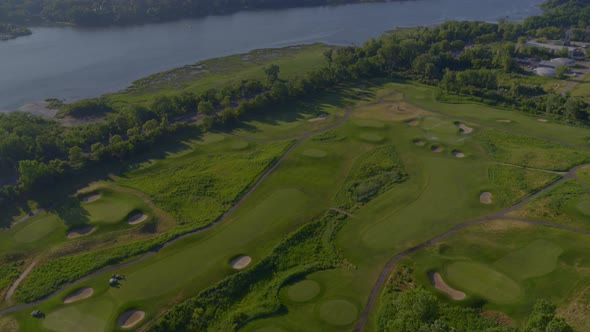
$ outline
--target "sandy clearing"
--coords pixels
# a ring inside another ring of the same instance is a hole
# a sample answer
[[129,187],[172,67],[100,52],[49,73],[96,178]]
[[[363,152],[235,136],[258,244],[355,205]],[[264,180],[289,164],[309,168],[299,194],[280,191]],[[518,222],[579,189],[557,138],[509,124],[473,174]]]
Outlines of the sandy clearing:
[[148,217],[146,214],[142,213],[138,213],[131,215],[127,220],[129,224],[133,225],[141,223],[145,221]]
[[496,122],[505,123],[511,123],[512,121],[513,120],[503,119],[500,119],[496,120]]
[[417,126],[419,124],[418,120],[414,120],[409,122],[408,121],[408,125],[413,126]]
[[87,235],[91,233],[95,230],[95,227],[91,226],[87,226],[89,227],[80,228],[80,229],[73,230],[67,233],[67,238],[72,239],[70,238],[75,238]]
[[93,295],[94,290],[90,287],[83,287],[69,294],[63,298],[62,302],[65,304],[72,303],[80,300],[85,299]]
[[323,113],[316,117],[309,119],[308,118],[308,122],[315,122],[325,120],[327,118],[328,114]]
[[460,158],[464,158],[465,156],[465,154],[458,150],[454,150],[452,153],[455,157]]
[[443,151],[444,149],[443,147],[439,146],[432,146],[431,149],[432,152],[439,153]]
[[492,202],[492,194],[489,192],[482,192],[480,195],[480,202],[484,204],[491,204]]
[[230,264],[234,269],[242,269],[246,267],[250,264],[252,260],[250,256],[242,255],[241,255],[232,260]]
[[37,258],[31,262],[31,263],[21,274],[12,284],[6,293],[5,297],[5,301],[7,301],[11,298],[13,294],[20,284],[32,270],[38,262]]
[[145,317],[145,312],[134,309],[131,309],[126,311],[118,317],[117,321],[117,325],[123,328],[130,328],[134,326]]
[[539,122],[546,123],[548,122],[548,120],[540,118],[536,120]]
[[465,299],[466,295],[465,293],[455,289],[451,287],[443,280],[441,275],[437,272],[429,274],[431,280],[431,284],[437,289],[447,294],[454,300],[461,300]]
[[461,123],[457,123],[456,125],[460,128],[461,132],[465,134],[469,134],[473,132],[473,128],[467,126]]
[[99,199],[100,199],[101,196],[102,195],[94,193],[96,194],[85,195],[80,197],[80,200],[85,203],[88,203],[93,202]]

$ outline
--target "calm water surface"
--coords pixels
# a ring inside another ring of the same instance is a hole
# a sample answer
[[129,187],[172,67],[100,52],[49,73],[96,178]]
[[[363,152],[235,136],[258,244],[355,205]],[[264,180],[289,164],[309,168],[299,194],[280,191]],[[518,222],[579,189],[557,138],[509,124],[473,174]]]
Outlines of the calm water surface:
[[33,28],[34,35],[0,43],[0,110],[15,109],[25,104],[53,97],[71,101],[77,99],[96,96],[125,88],[134,80],[155,72],[169,69],[209,58],[244,52],[254,49],[317,42],[341,44],[360,44],[365,40],[398,26],[411,26],[436,24],[450,19],[495,21],[499,18],[518,20],[541,12],[536,6],[543,0],[419,0],[408,2],[398,2],[244,12],[223,16],[216,16],[165,23],[136,26],[88,29],[53,27]]

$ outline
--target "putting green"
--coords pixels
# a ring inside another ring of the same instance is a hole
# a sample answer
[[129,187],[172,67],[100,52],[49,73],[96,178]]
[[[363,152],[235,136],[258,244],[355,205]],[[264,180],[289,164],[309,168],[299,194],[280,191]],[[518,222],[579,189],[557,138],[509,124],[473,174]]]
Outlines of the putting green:
[[359,138],[365,141],[375,143],[382,142],[385,138],[381,135],[373,133],[364,133],[360,135],[359,134]]
[[357,120],[354,122],[358,127],[365,128],[384,128],[385,126],[386,125],[382,122],[373,120],[369,120],[363,119],[365,120]]
[[231,147],[234,150],[243,150],[249,147],[249,143],[244,141],[238,141],[240,142],[233,143]]
[[507,274],[516,279],[525,279],[545,275],[550,273],[556,269],[558,258],[564,249],[546,240],[536,240],[525,247],[512,252],[508,254],[493,264],[497,269]]
[[202,145],[206,145],[223,141],[225,138],[226,137],[220,134],[207,134],[209,135],[205,135],[201,140],[197,141],[197,144]]
[[356,319],[358,314],[358,310],[356,306],[348,300],[340,299],[330,299],[320,304],[318,312],[321,319],[327,323],[334,325],[340,326],[344,326],[353,323]]
[[145,208],[145,204],[141,198],[132,194],[124,193],[103,189],[101,192],[101,199],[84,204],[84,207],[89,215],[89,222],[94,223],[115,224],[126,220],[126,217],[132,212],[141,208]]
[[467,291],[478,295],[492,302],[500,304],[505,304],[514,303],[520,300],[523,294],[521,287],[514,280],[484,264],[472,262],[455,262],[447,266],[445,280],[448,280],[451,284]]
[[43,320],[42,325],[47,329],[53,331],[80,331],[80,327],[84,327],[83,331],[94,332],[104,332],[110,324],[98,315],[91,314],[98,312],[107,316],[114,312],[112,309],[114,306],[112,302],[107,300],[100,301],[90,301],[82,302],[77,306],[68,306],[50,313]]
[[325,151],[317,149],[308,149],[304,151],[303,150],[303,155],[314,158],[322,158],[326,156],[328,154]]
[[37,218],[32,222],[27,225],[14,234],[14,241],[22,243],[31,243],[39,240],[45,237],[54,231],[62,226],[63,229],[63,222],[55,215],[51,214],[47,214]]
[[590,216],[590,197],[582,197],[575,201],[575,207],[577,211],[586,216]]
[[321,287],[319,283],[315,281],[311,280],[303,280],[289,287],[287,291],[287,296],[291,301],[298,302],[307,302],[317,297],[321,291]]

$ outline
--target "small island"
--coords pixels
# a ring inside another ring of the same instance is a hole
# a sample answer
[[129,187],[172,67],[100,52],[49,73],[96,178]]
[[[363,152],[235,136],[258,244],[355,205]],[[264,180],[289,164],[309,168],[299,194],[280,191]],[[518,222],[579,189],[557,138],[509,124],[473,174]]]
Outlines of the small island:
[[26,27],[18,25],[7,23],[0,23],[0,41],[8,40],[16,38],[22,36],[31,35],[32,33],[30,29]]

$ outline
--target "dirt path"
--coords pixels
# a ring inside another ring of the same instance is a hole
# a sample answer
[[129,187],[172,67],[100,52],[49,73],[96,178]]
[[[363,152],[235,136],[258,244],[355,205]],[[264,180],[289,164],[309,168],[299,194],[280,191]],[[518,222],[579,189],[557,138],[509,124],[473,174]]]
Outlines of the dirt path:
[[6,301],[10,300],[10,299],[17,288],[27,275],[31,272],[34,267],[38,262],[38,259],[34,259],[31,263],[12,284],[6,293],[4,300]]
[[35,216],[44,211],[43,209],[36,209],[31,213],[24,216],[20,218],[16,221],[10,224],[10,227],[12,227],[21,223]]
[[376,300],[379,298],[381,290],[386,281],[393,266],[399,260],[415,252],[438,242],[454,234],[458,231],[470,226],[493,220],[501,219],[510,220],[560,229],[586,235],[590,235],[590,231],[554,223],[524,218],[518,218],[506,216],[506,214],[519,208],[531,200],[562,183],[567,179],[576,179],[575,171],[579,168],[590,164],[583,164],[574,167],[567,172],[560,174],[562,177],[542,188],[536,192],[523,198],[511,206],[488,216],[483,217],[461,223],[441,234],[404,251],[395,254],[384,266],[372,289],[366,304],[353,330],[355,332],[361,332],[367,321],[371,310]]
[[351,218],[355,218],[353,217],[355,216],[350,213],[346,211],[342,210],[338,208],[333,207],[328,210],[331,210],[341,214],[345,215]]

